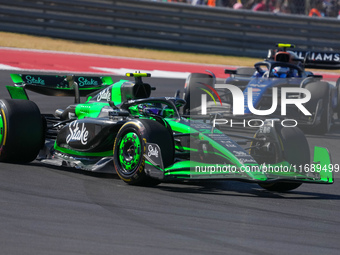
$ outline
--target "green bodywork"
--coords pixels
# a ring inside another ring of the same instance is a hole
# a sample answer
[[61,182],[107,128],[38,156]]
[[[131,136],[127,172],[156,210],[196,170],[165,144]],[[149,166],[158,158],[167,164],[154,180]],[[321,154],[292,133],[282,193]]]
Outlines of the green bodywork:
[[[316,172],[312,175],[300,172],[300,169],[292,167],[286,160],[269,166],[277,168],[286,167],[283,171],[267,170],[268,166],[254,164],[254,163],[245,164],[240,161],[239,158],[232,153],[226,148],[207,135],[212,132],[207,129],[201,129],[197,130],[190,126],[190,121],[179,118],[165,118],[175,134],[190,134],[197,139],[207,141],[215,150],[215,152],[208,152],[219,156],[226,159],[230,163],[229,165],[209,164],[191,160],[184,160],[175,162],[174,164],[164,169],[154,165],[153,166],[164,173],[164,179],[234,179],[258,182],[274,181],[279,180],[320,183],[333,183],[333,175],[329,166],[330,162],[329,152],[325,149],[320,147],[315,147],[313,164],[316,169],[323,169]],[[103,107],[109,106],[109,102],[94,102],[89,99],[86,103],[77,105],[76,110],[77,119],[80,119],[89,117],[94,118],[98,117]],[[111,96],[111,101],[118,107],[122,102],[121,92],[120,88],[127,80],[122,80],[112,85]],[[130,114],[137,116],[140,114],[137,105],[134,105],[129,108]],[[120,154],[122,165],[128,171],[131,165],[130,162],[124,164],[123,154]],[[190,153],[197,150],[189,147],[181,147],[180,149]],[[214,128],[213,133],[218,134],[223,134],[220,130]],[[66,152],[64,148],[55,148],[66,153],[73,154],[73,152]],[[224,169],[230,169],[232,170],[219,172],[215,169]],[[208,170],[200,171],[196,171],[197,167],[204,168]],[[113,152],[106,152],[104,156],[112,156]],[[168,109],[170,117],[174,109]],[[146,160],[146,165],[152,166],[152,163]],[[175,149],[179,149],[176,144]],[[251,171],[246,170],[251,169]]]
[[122,93],[121,89],[122,85],[126,82],[130,82],[127,80],[120,80],[120,81],[114,84],[114,86],[112,86],[111,99],[114,103],[116,105],[118,105],[122,103]]
[[89,118],[97,118],[99,115],[103,107],[109,105],[108,103],[100,102],[88,102],[90,103],[78,104],[76,107],[75,112],[77,116],[78,119]]
[[22,84],[24,82],[20,74],[10,74],[12,81],[16,84]]
[[110,157],[114,154],[113,153],[110,149],[110,151],[98,152],[81,152],[83,151],[74,150],[66,148],[60,147],[55,143],[54,144],[54,149],[65,154],[74,156],[85,157]]
[[28,100],[28,97],[26,93],[24,88],[22,87],[6,86],[7,89],[10,94],[11,98],[13,99],[17,99]]
[[[174,132],[195,134],[199,133],[198,139],[208,141],[217,152],[221,157],[224,157],[232,163],[230,164],[209,164],[191,160],[180,161],[164,169],[161,169],[164,173],[165,178],[198,179],[241,179],[249,181],[260,182],[281,180],[320,183],[333,183],[333,173],[331,167],[330,155],[326,148],[315,147],[314,152],[314,161],[309,167],[316,170],[310,170],[310,174],[306,173],[302,171],[304,166],[292,166],[286,160],[275,164],[265,165],[261,165],[250,163],[249,164],[243,163],[225,147],[222,146],[212,139],[206,136],[203,130],[198,131],[187,125],[183,125],[181,121],[167,120]],[[197,167],[200,167],[201,171],[197,171]],[[219,130],[215,130],[215,132],[220,132]],[[188,150],[193,150],[189,148],[185,148]],[[225,168],[225,171],[220,170]]]
[[[93,97],[89,95],[85,103],[81,103],[76,105],[75,112],[77,119],[92,118],[98,118],[101,112],[104,107],[109,107],[109,101],[113,102],[115,106],[119,106],[122,102],[122,93],[121,89],[122,85],[128,83],[128,80],[121,80],[111,85],[113,86],[107,86],[97,93],[103,92],[106,88],[110,90],[110,98],[105,98],[107,99],[98,101]],[[64,154],[85,157],[113,157],[113,151],[101,152],[95,152],[97,153],[89,152],[81,152],[77,150],[67,149],[68,148],[59,147],[55,141],[54,149]],[[138,110],[136,110],[135,115],[139,114]],[[113,80],[106,80],[108,83]],[[132,109],[131,112],[134,116]],[[135,108],[138,106],[130,108]]]
[[[195,122],[179,117],[173,117],[176,109],[165,109],[164,113],[165,119],[175,134],[180,135],[185,135],[193,139],[203,141],[211,146],[215,150],[211,151],[203,151],[206,156],[216,156],[229,163],[219,164],[204,163],[193,160],[180,160],[169,166],[163,169],[159,165],[155,165],[150,161],[146,159],[146,166],[154,167],[159,171],[163,172],[164,179],[234,179],[258,182],[263,182],[280,180],[304,182],[323,183],[333,183],[333,175],[331,167],[330,155],[326,149],[319,147],[315,147],[313,163],[310,166],[317,170],[312,173],[302,172],[300,166],[291,166],[289,162],[283,161],[275,164],[267,165],[259,165],[253,162],[249,163],[244,163],[225,146],[215,140],[213,134],[220,135],[224,134],[217,129],[211,130],[206,128],[200,129],[195,128],[190,124]],[[103,78],[103,84],[108,84],[103,87],[102,91],[107,96],[109,92],[111,97],[104,100],[97,100],[95,95],[89,96],[85,103],[77,104],[75,111],[77,119],[92,118],[97,118],[101,113],[104,108],[110,106],[109,101],[118,107],[123,103],[122,86],[126,86],[129,81],[125,80],[121,80],[113,84],[111,78]],[[127,171],[134,168],[135,164],[140,160],[140,148],[143,142],[134,138],[132,133],[129,133],[124,136],[120,145],[120,152],[118,155],[122,164],[123,168]],[[68,155],[72,155],[82,157],[113,157],[113,151],[91,153],[81,152],[75,150],[58,147],[55,142],[54,149],[57,151]],[[197,149],[183,146],[175,145],[176,151],[181,151],[189,154],[193,152],[197,152]],[[129,107],[129,113],[136,117],[141,117],[137,104]],[[21,87],[11,90],[15,98],[23,97]],[[127,149],[124,147],[127,143],[136,150],[130,156],[126,154]],[[3,138],[4,123],[0,115],[0,143]],[[14,82],[18,84],[23,82],[19,75],[11,75]],[[281,167],[286,171],[275,171]],[[105,89],[109,89],[110,91],[104,91]],[[220,170],[225,168],[225,172]]]
[[4,121],[1,110],[0,113],[0,146],[2,146],[3,141],[5,134],[5,125]]

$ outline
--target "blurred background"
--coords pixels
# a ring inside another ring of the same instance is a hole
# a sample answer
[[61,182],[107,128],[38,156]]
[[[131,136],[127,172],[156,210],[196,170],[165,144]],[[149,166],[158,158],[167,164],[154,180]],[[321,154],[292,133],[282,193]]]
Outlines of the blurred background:
[[173,2],[189,4],[194,5],[203,5],[213,7],[223,7],[237,9],[247,9],[255,11],[264,11],[278,13],[286,13],[300,15],[304,15],[324,17],[339,17],[339,0],[153,0],[160,2]]
[[267,50],[274,47],[276,43],[291,43],[304,50],[319,50],[334,51],[334,57],[340,50],[340,20],[338,16],[339,3],[334,0],[179,0],[158,0],[78,0],[74,1],[62,0],[10,0],[0,0],[0,31],[95,43],[110,45],[184,52],[260,58],[266,58]]

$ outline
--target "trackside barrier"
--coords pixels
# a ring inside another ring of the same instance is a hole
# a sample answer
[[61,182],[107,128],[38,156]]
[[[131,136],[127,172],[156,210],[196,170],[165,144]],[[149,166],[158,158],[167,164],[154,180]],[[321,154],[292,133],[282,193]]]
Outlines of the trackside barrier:
[[0,0],[0,30],[4,31],[99,43],[181,51],[241,56],[262,57],[266,56],[267,49],[272,47],[276,42],[287,42],[295,44],[303,49],[323,48],[328,50],[332,49],[336,51],[340,51],[340,20],[332,18],[323,18],[249,11],[250,10],[236,10],[218,7],[212,8],[205,6],[194,6],[177,3],[166,3],[149,1],[127,0],[30,0]]

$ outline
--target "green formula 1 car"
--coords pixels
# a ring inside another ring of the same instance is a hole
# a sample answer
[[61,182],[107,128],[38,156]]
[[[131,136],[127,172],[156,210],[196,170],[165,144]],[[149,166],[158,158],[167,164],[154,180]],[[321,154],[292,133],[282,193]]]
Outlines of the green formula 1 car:
[[[308,143],[302,131],[295,127],[282,127],[269,120],[251,137],[238,134],[227,135],[202,120],[194,120],[180,116],[179,110],[186,102],[178,97],[150,97],[153,87],[142,81],[142,77],[151,76],[144,73],[131,73],[126,76],[135,77],[135,81],[121,80],[114,83],[110,77],[89,77],[11,74],[15,86],[7,86],[12,98],[0,100],[0,162],[25,163],[37,160],[43,163],[59,166],[67,166],[92,171],[117,173],[126,183],[140,185],[154,185],[162,181],[199,180],[238,180],[258,183],[262,187],[269,190],[283,191],[295,189],[304,182],[310,183],[329,184],[333,183],[333,170],[327,148],[315,147],[313,160],[311,161]],[[58,109],[54,114],[41,114],[36,104],[28,99],[26,89],[44,94],[55,96],[75,95],[75,103],[62,110]],[[81,95],[87,95],[86,103],[80,103]]]

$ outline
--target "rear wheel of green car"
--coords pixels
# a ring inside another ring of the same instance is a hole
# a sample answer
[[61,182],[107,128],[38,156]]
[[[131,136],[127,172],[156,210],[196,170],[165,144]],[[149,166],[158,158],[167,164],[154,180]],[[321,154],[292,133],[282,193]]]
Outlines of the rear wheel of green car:
[[146,148],[146,143],[154,143],[158,145],[161,150],[162,160],[165,168],[173,164],[174,158],[174,154],[173,137],[169,129],[154,120],[144,119],[140,119],[129,121],[122,126],[117,135],[114,146],[114,165],[117,173],[122,180],[129,184],[148,186],[153,186],[158,184],[160,180],[153,179],[146,174],[144,170],[145,166],[145,160],[144,155]]
[[8,99],[0,100],[0,162],[23,163],[27,163],[33,161],[37,156],[44,143],[44,134],[43,121],[39,109],[34,102],[26,100]]
[[[253,156],[259,164],[265,163],[273,164],[277,163],[282,160],[285,160],[290,163],[289,164],[298,166],[301,165],[303,166],[310,163],[310,152],[308,143],[304,134],[299,128],[295,127],[277,127],[276,130],[279,140],[279,145],[273,146],[267,144],[267,148],[270,148],[270,151],[261,151],[257,153],[253,150],[251,150],[251,154],[267,154],[267,157],[259,157]],[[297,182],[281,181],[283,182],[279,182],[265,183],[258,183],[263,188],[272,191],[286,192],[287,191],[293,190],[301,186],[302,183]],[[255,137],[260,138],[262,134],[260,135],[256,134]],[[283,159],[280,156],[280,150],[283,154]]]

